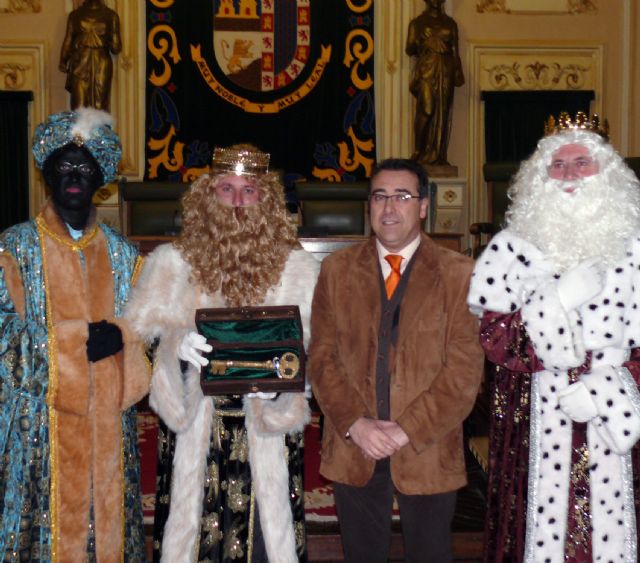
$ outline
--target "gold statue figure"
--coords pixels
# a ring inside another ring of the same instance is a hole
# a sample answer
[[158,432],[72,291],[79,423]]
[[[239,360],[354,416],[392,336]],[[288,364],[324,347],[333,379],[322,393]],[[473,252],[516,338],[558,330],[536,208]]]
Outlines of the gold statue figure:
[[414,125],[415,143],[415,151],[412,158],[421,164],[448,166],[447,152],[451,123],[451,110],[455,87],[465,84],[458,49],[458,30],[455,21],[443,12],[443,0],[426,0],[426,10],[410,22],[409,27],[406,48],[407,55],[416,57],[413,73],[410,83],[410,90],[417,103]]
[[119,18],[117,13],[105,5],[103,0],[84,0],[83,4],[69,14],[66,32],[61,51],[59,69],[67,74],[65,88],[71,93],[71,108],[84,107],[92,107],[108,111],[110,103],[110,93],[113,70],[111,54],[120,54],[122,47]]

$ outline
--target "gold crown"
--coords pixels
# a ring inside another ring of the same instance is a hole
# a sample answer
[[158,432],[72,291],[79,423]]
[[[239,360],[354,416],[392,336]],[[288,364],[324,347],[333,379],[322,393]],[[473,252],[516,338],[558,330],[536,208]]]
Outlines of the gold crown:
[[245,146],[240,145],[227,148],[215,147],[212,160],[212,169],[216,172],[225,172],[234,173],[237,175],[256,175],[268,173],[270,154],[262,152],[254,148],[248,148]]
[[583,111],[578,111],[573,121],[567,112],[560,112],[557,124],[553,115],[550,115],[545,124],[545,136],[552,135],[567,130],[581,130],[590,131],[598,134],[608,141],[609,135],[609,125],[607,120],[601,125],[599,116],[595,113],[590,119]]

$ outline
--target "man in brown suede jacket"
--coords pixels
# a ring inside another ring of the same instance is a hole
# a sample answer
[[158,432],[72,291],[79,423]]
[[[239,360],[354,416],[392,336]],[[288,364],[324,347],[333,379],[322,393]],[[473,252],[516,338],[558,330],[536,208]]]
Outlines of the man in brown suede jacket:
[[478,325],[465,304],[472,264],[469,258],[436,245],[421,230],[421,220],[427,215],[427,177],[421,166],[405,159],[388,159],[379,164],[372,174],[370,198],[371,223],[376,238],[331,255],[323,263],[313,301],[310,358],[310,375],[313,391],[325,416],[320,473],[335,482],[335,496],[346,561],[387,561],[391,534],[391,514],[394,493],[399,501],[407,561],[451,561],[450,528],[455,506],[456,490],[466,485],[461,424],[472,408],[481,378],[483,355],[478,342]]

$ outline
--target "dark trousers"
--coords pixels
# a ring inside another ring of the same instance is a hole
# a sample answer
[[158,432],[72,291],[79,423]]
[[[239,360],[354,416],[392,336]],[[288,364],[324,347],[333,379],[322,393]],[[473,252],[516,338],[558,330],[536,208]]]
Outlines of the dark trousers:
[[377,463],[373,477],[363,488],[334,483],[335,500],[346,562],[357,563],[387,562],[390,548],[392,511],[394,491],[398,500],[405,551],[405,561],[409,563],[448,563],[452,562],[451,539],[451,524],[455,509],[456,491],[432,495],[405,495],[395,491],[391,478],[388,459]]

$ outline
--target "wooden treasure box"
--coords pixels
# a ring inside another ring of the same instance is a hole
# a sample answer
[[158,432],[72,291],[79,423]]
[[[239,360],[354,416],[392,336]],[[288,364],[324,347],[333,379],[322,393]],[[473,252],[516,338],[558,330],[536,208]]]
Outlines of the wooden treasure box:
[[298,306],[272,306],[268,307],[253,307],[198,309],[196,313],[196,325],[199,333],[203,334],[213,349],[207,356],[210,362],[201,369],[201,383],[204,393],[208,395],[242,394],[258,392],[303,392],[305,385],[305,355],[303,343],[303,330]]

